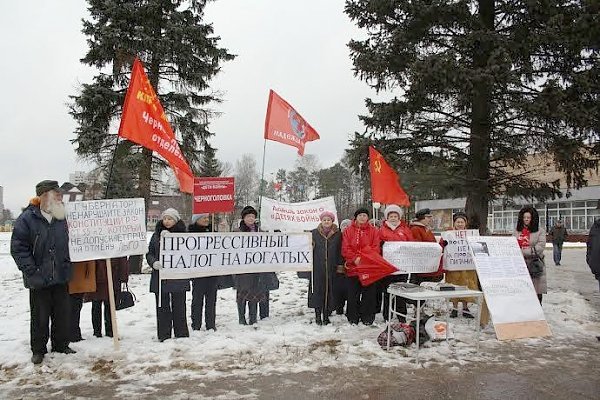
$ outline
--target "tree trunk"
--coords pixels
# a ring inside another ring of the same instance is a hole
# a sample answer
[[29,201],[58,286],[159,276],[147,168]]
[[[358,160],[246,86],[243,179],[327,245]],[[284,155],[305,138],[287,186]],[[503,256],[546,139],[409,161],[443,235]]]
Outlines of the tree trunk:
[[490,150],[492,110],[492,97],[493,85],[485,72],[493,45],[490,38],[494,29],[494,14],[495,4],[494,0],[478,0],[480,28],[482,32],[480,41],[476,42],[473,52],[473,64],[474,74],[473,85],[469,153],[469,168],[467,175],[471,187],[466,202],[466,212],[471,220],[476,215],[480,223],[480,233],[484,234],[487,227],[487,220],[490,195],[489,179],[490,173]]

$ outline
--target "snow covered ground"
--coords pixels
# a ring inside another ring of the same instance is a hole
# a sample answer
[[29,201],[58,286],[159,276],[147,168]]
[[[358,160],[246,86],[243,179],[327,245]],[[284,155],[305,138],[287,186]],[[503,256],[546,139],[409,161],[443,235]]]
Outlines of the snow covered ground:
[[[44,386],[44,393],[60,395],[62,388],[83,383],[91,387],[108,381],[114,394],[120,396],[136,396],[153,395],[157,384],[176,384],[201,377],[211,380],[232,376],[237,377],[317,371],[321,368],[377,366],[415,368],[412,349],[395,349],[387,353],[378,346],[376,339],[385,326],[379,313],[374,326],[350,326],[344,316],[333,315],[331,325],[320,327],[312,322],[312,310],[307,308],[307,281],[298,279],[295,274],[280,273],[280,289],[271,293],[271,317],[252,326],[238,325],[234,289],[219,290],[217,306],[217,332],[190,331],[191,337],[158,342],[156,337],[154,296],[148,292],[149,274],[130,276],[130,288],[136,295],[138,301],[134,307],[117,313],[121,346],[121,351],[114,351],[112,339],[93,337],[89,304],[84,304],[81,316],[81,325],[84,341],[70,345],[78,354],[68,355],[49,353],[40,367],[30,363],[28,291],[23,287],[21,275],[9,253],[10,233],[0,233],[0,395],[15,392],[23,393]],[[594,306],[573,288],[550,292],[544,299],[544,312],[554,334],[552,338],[519,341],[543,355],[545,348],[570,345],[600,332],[600,314]],[[503,343],[497,341],[491,328],[482,331],[480,353],[475,350],[475,326],[473,320],[452,319],[455,337],[449,346],[444,342],[430,343],[419,353],[424,366],[445,365],[450,370],[473,363],[498,361]],[[236,396],[234,387],[225,398]],[[191,296],[188,292],[188,318]]]

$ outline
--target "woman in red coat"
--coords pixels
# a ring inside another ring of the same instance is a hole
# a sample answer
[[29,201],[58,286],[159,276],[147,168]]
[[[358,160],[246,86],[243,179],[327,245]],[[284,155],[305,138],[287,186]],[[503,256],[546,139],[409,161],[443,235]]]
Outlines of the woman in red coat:
[[[366,208],[359,208],[354,214],[354,219],[349,227],[344,230],[342,237],[342,255],[345,260],[347,270],[361,263],[359,251],[369,251],[380,252],[380,242],[378,229],[369,224],[369,210]],[[347,315],[348,321],[352,324],[358,324],[359,319],[366,325],[371,325],[374,321],[377,305],[377,288],[375,283],[364,287],[363,288],[357,276],[349,277],[348,284],[348,298]]]
[[[403,213],[401,208],[397,205],[388,205],[383,213],[385,218],[379,231],[380,235],[381,243],[382,248],[385,242],[391,242],[414,241],[412,233],[408,226],[401,218]],[[384,295],[383,302],[383,308],[382,312],[384,320],[388,319],[389,296],[387,290],[390,284],[394,282],[406,282],[407,278],[405,273],[400,275],[391,275],[382,279],[382,291]],[[406,315],[406,303],[401,301],[396,301],[396,311],[402,314]],[[398,317],[402,321],[403,317]]]

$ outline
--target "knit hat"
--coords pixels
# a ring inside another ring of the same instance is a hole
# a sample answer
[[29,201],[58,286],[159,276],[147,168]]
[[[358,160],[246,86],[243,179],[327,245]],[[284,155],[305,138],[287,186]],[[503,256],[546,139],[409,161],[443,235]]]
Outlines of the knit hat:
[[416,218],[417,220],[421,220],[425,218],[427,216],[431,216],[431,210],[428,208],[423,208],[425,209],[421,209],[416,212]]
[[322,218],[328,217],[333,221],[335,221],[335,215],[330,211],[324,211],[320,214],[319,219],[322,220],[324,219]]
[[208,213],[201,213],[197,214],[193,214],[191,219],[191,223],[194,224],[201,218],[205,217],[209,217],[210,214]]
[[386,206],[384,213],[384,216],[386,220],[388,219],[388,215],[393,212],[397,213],[399,217],[402,217],[403,213],[401,208],[397,205],[393,204]]
[[363,213],[370,217],[369,209],[365,207],[360,207],[362,208],[358,208],[355,212],[354,215],[355,220],[358,215]]
[[177,222],[180,220],[180,216],[177,210],[173,208],[167,208],[169,209],[164,210],[161,215],[161,219],[162,219],[166,216],[170,217],[172,219]]
[[44,193],[53,190],[59,190],[59,186],[57,181],[51,180],[43,180],[36,185],[36,196],[40,196]]
[[465,220],[465,222],[468,222],[468,218],[466,213],[462,212],[456,212],[453,216],[453,222],[456,222],[457,219],[461,218]]
[[255,218],[256,216],[257,218],[258,214],[254,207],[250,206],[245,206],[247,207],[244,207],[241,213],[241,218],[243,219],[246,215],[250,214],[254,214]]

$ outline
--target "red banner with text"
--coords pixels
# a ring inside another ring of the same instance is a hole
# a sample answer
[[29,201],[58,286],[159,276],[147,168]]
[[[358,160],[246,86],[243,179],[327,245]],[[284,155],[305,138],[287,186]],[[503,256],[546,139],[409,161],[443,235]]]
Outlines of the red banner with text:
[[181,150],[158,98],[148,79],[140,60],[136,58],[132,71],[131,79],[126,96],[118,135],[130,141],[157,152],[166,160],[173,170],[180,185],[180,191],[192,194],[193,174]]
[[193,214],[205,213],[234,212],[234,177],[196,177],[194,180],[194,191]]

